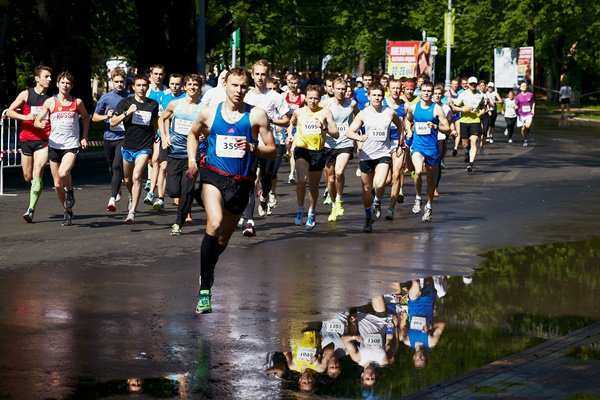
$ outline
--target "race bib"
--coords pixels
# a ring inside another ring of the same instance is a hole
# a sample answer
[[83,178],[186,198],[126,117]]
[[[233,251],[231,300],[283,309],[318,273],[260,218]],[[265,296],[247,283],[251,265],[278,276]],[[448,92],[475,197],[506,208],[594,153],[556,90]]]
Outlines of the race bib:
[[383,343],[382,336],[381,334],[373,333],[369,334],[366,334],[363,338],[363,344],[370,347],[382,347]]
[[388,130],[384,128],[376,127],[370,127],[368,131],[368,136],[372,138],[374,140],[380,142],[382,142],[386,141],[388,134]]
[[298,347],[297,359],[300,361],[308,362],[312,362],[315,358],[316,354],[316,349],[310,348],[306,348],[300,347],[299,349]]
[[245,149],[238,149],[236,146],[238,139],[246,139],[245,136],[237,136],[221,135],[217,134],[216,137],[216,154],[218,157],[231,158],[243,158],[245,154]]
[[335,333],[341,336],[342,335],[344,334],[344,324],[340,321],[335,319],[333,320],[325,321],[324,323],[325,327],[325,331],[331,333]]
[[176,118],[174,120],[174,132],[181,135],[187,135],[189,132],[193,123],[193,121],[184,119]]
[[34,116],[35,116],[39,115],[42,111],[43,106],[31,106],[30,109],[30,114]]
[[411,318],[410,325],[410,329],[414,330],[423,331],[427,326],[427,321],[425,317],[418,316],[414,316]]
[[347,133],[349,127],[348,123],[344,123],[337,125],[337,126],[339,134],[339,137],[345,137]]
[[122,122],[117,125],[110,128],[113,132],[124,132],[125,130],[125,128],[123,122]]
[[132,115],[132,123],[138,125],[149,126],[152,117],[152,113],[149,111],[144,111],[136,110]]
[[522,107],[522,111],[525,113],[527,113],[531,112],[531,106],[529,105],[523,105]]
[[415,133],[418,135],[429,135],[431,132],[431,130],[427,123],[428,122],[415,122]]
[[322,129],[321,131],[321,126],[320,121],[316,120],[309,120],[304,122],[303,127],[303,133],[306,135],[321,135]]

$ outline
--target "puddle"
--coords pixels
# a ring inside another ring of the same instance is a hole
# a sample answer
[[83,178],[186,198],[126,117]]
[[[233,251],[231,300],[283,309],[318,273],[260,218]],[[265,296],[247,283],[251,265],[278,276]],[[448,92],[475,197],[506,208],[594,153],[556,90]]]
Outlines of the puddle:
[[[564,335],[600,319],[600,238],[586,241],[496,250],[484,255],[485,260],[471,276],[430,276],[406,282],[389,282],[391,290],[358,307],[350,307],[324,320],[310,323],[294,335],[285,348],[267,355],[264,373],[280,384],[282,391],[292,398],[300,392],[310,392],[316,397],[395,399],[459,376],[496,360],[522,351],[550,339]],[[598,359],[598,346],[574,349],[572,356],[582,359]],[[476,390],[485,394],[489,388],[481,387]]]

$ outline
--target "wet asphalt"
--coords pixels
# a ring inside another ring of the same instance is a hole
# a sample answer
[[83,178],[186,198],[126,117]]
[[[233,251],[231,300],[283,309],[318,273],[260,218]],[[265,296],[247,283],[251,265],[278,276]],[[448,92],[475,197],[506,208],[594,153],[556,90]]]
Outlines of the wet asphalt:
[[[335,312],[368,302],[370,297],[390,290],[391,283],[429,275],[468,275],[480,261],[478,255],[495,248],[583,239],[599,234],[600,132],[598,128],[561,127],[540,120],[529,148],[522,148],[520,141],[509,146],[499,128],[496,142],[488,146],[472,174],[466,174],[461,156],[446,155],[447,166],[440,187],[441,196],[433,205],[433,224],[424,224],[410,212],[415,191],[407,178],[406,202],[398,207],[395,221],[377,221],[372,234],[362,234],[363,215],[355,160],[347,172],[346,215],[334,225],[327,222],[328,207],[319,205],[316,230],[307,232],[292,223],[296,200],[291,184],[279,183],[280,203],[270,218],[257,218],[257,237],[245,238],[237,232],[217,265],[213,313],[199,317],[193,314],[197,289],[203,214],[196,206],[193,222],[180,237],[169,237],[169,227],[174,220],[174,206],[159,214],[144,207],[133,226],[122,225],[125,202],[115,215],[103,212],[109,192],[107,167],[100,160],[81,161],[74,175],[77,188],[74,227],[60,227],[60,207],[47,182],[33,224],[24,224],[20,218],[29,198],[15,171],[10,172],[7,182],[15,197],[0,197],[0,398],[85,398],[90,382],[123,382],[134,387],[136,379],[171,377],[180,381],[179,398],[229,398],[252,399],[295,398],[263,372],[266,352],[286,349],[292,336],[308,322],[325,318]],[[106,395],[121,398],[107,386]],[[287,176],[287,164],[279,174],[282,179]]]

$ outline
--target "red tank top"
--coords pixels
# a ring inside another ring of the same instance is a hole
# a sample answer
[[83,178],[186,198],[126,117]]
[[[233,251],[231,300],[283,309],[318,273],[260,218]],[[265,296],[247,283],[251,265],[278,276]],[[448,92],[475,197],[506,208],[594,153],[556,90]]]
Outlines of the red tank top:
[[304,102],[302,94],[297,95],[296,99],[293,101],[290,100],[289,96],[290,92],[286,93],[285,99],[288,104],[290,108],[290,109],[295,110],[301,107],[303,107],[302,106]]
[[[47,141],[50,133],[50,124],[46,124],[46,128],[42,129],[36,128],[32,119],[27,121],[20,121],[20,126],[19,139],[21,142],[28,141]],[[32,114],[35,115],[40,114],[44,101],[50,97],[45,94],[37,94],[33,88],[29,88],[28,91],[27,101],[22,105],[22,115],[28,115]]]

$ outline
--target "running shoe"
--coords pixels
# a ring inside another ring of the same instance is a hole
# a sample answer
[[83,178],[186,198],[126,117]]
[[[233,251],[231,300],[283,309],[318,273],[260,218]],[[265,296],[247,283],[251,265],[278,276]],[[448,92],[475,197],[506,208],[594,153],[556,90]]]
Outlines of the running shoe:
[[447,168],[445,163],[444,160],[440,160],[440,166],[442,169],[446,169]]
[[127,216],[124,222],[125,222],[125,224],[131,225],[135,223],[135,214],[133,211],[129,211]]
[[363,232],[366,233],[371,233],[373,229],[372,227],[373,221],[371,217],[366,216],[365,219],[365,223],[363,228]]
[[272,215],[272,213],[273,207],[269,204],[267,204],[267,208],[266,215],[268,216]]
[[432,220],[432,209],[430,205],[426,205],[424,209],[424,213],[422,217],[422,222],[431,222]]
[[269,198],[268,203],[269,207],[274,208],[278,205],[278,199],[276,194],[271,191],[269,194]]
[[505,129],[504,132],[504,136],[508,136],[508,129]]
[[473,168],[472,164],[468,164],[466,168],[466,171],[469,173],[471,173],[473,169]]
[[381,203],[379,202],[374,202],[373,207],[373,214],[376,220],[379,220],[381,216]]
[[209,290],[200,290],[198,298],[198,302],[195,310],[196,314],[201,314],[210,313],[212,312],[211,297],[211,291]]
[[345,213],[344,204],[342,200],[336,200],[335,204],[336,212],[336,216],[344,216]]
[[323,202],[324,205],[332,205],[332,203],[333,203],[331,198],[328,193],[324,196],[325,198]]
[[296,182],[294,175],[291,171],[288,177],[288,184],[295,184]]
[[401,193],[400,193],[397,199],[397,202],[400,203],[404,203],[404,195]]
[[294,223],[294,224],[298,226],[302,225],[303,217],[303,212],[301,211],[297,211],[295,216]]
[[242,232],[243,236],[248,237],[252,237],[256,235],[254,224],[254,223],[249,220],[248,223],[247,221]]
[[160,211],[164,209],[164,200],[160,198],[157,198],[154,202],[152,208],[156,211]]
[[452,151],[452,155],[453,157],[457,156],[458,152],[458,151],[457,149],[453,149]]
[[415,199],[415,201],[414,205],[412,209],[412,212],[415,214],[419,214],[421,211],[421,199]]
[[494,143],[494,141],[493,137],[490,137],[489,139],[489,143],[492,144]]
[[150,190],[151,184],[151,180],[149,179],[147,179],[144,186],[144,191],[149,192]]
[[65,198],[64,205],[65,209],[71,209],[74,207],[75,203],[74,191],[71,189],[69,190],[65,189]]
[[259,216],[263,217],[265,216],[267,212],[268,204],[267,200],[263,199],[262,196],[258,198],[260,199],[259,200],[258,206],[257,208]]
[[116,201],[114,197],[110,197],[106,210],[108,212],[116,212],[117,208],[116,207]]
[[514,142],[513,141],[512,139],[508,139],[508,142],[509,144]]
[[244,225],[244,218],[242,218],[240,217],[238,221],[237,226],[238,229],[242,229],[242,228]]
[[72,220],[73,214],[72,210],[68,209],[69,210],[65,210],[64,215],[63,221],[61,225],[64,226],[71,226],[72,224]]
[[119,193],[118,192],[115,198],[115,202],[117,202],[118,203],[121,199],[121,194]]
[[327,198],[329,195],[328,188],[326,187],[322,195],[323,198]]
[[28,208],[26,212],[22,215],[23,219],[28,223],[33,223],[33,221],[34,209]]
[[171,226],[171,230],[170,232],[171,236],[178,236],[182,233],[182,229],[178,224],[174,224]]
[[524,140],[523,145],[523,147],[528,147],[528,141],[526,140]]
[[361,177],[362,174],[360,168],[357,168],[355,174],[357,177]]
[[338,214],[336,213],[338,212],[337,207],[337,203],[333,203],[335,204],[331,207],[331,211],[328,217],[328,221],[331,222],[335,222],[337,219]]
[[395,209],[390,207],[387,210],[387,215],[386,213],[385,219],[390,221],[394,219]]
[[155,196],[153,192],[148,192],[144,199],[144,204],[152,206],[154,202],[155,198]]
[[311,231],[316,225],[316,218],[315,214],[308,214],[307,219],[305,225],[305,227],[307,231]]

